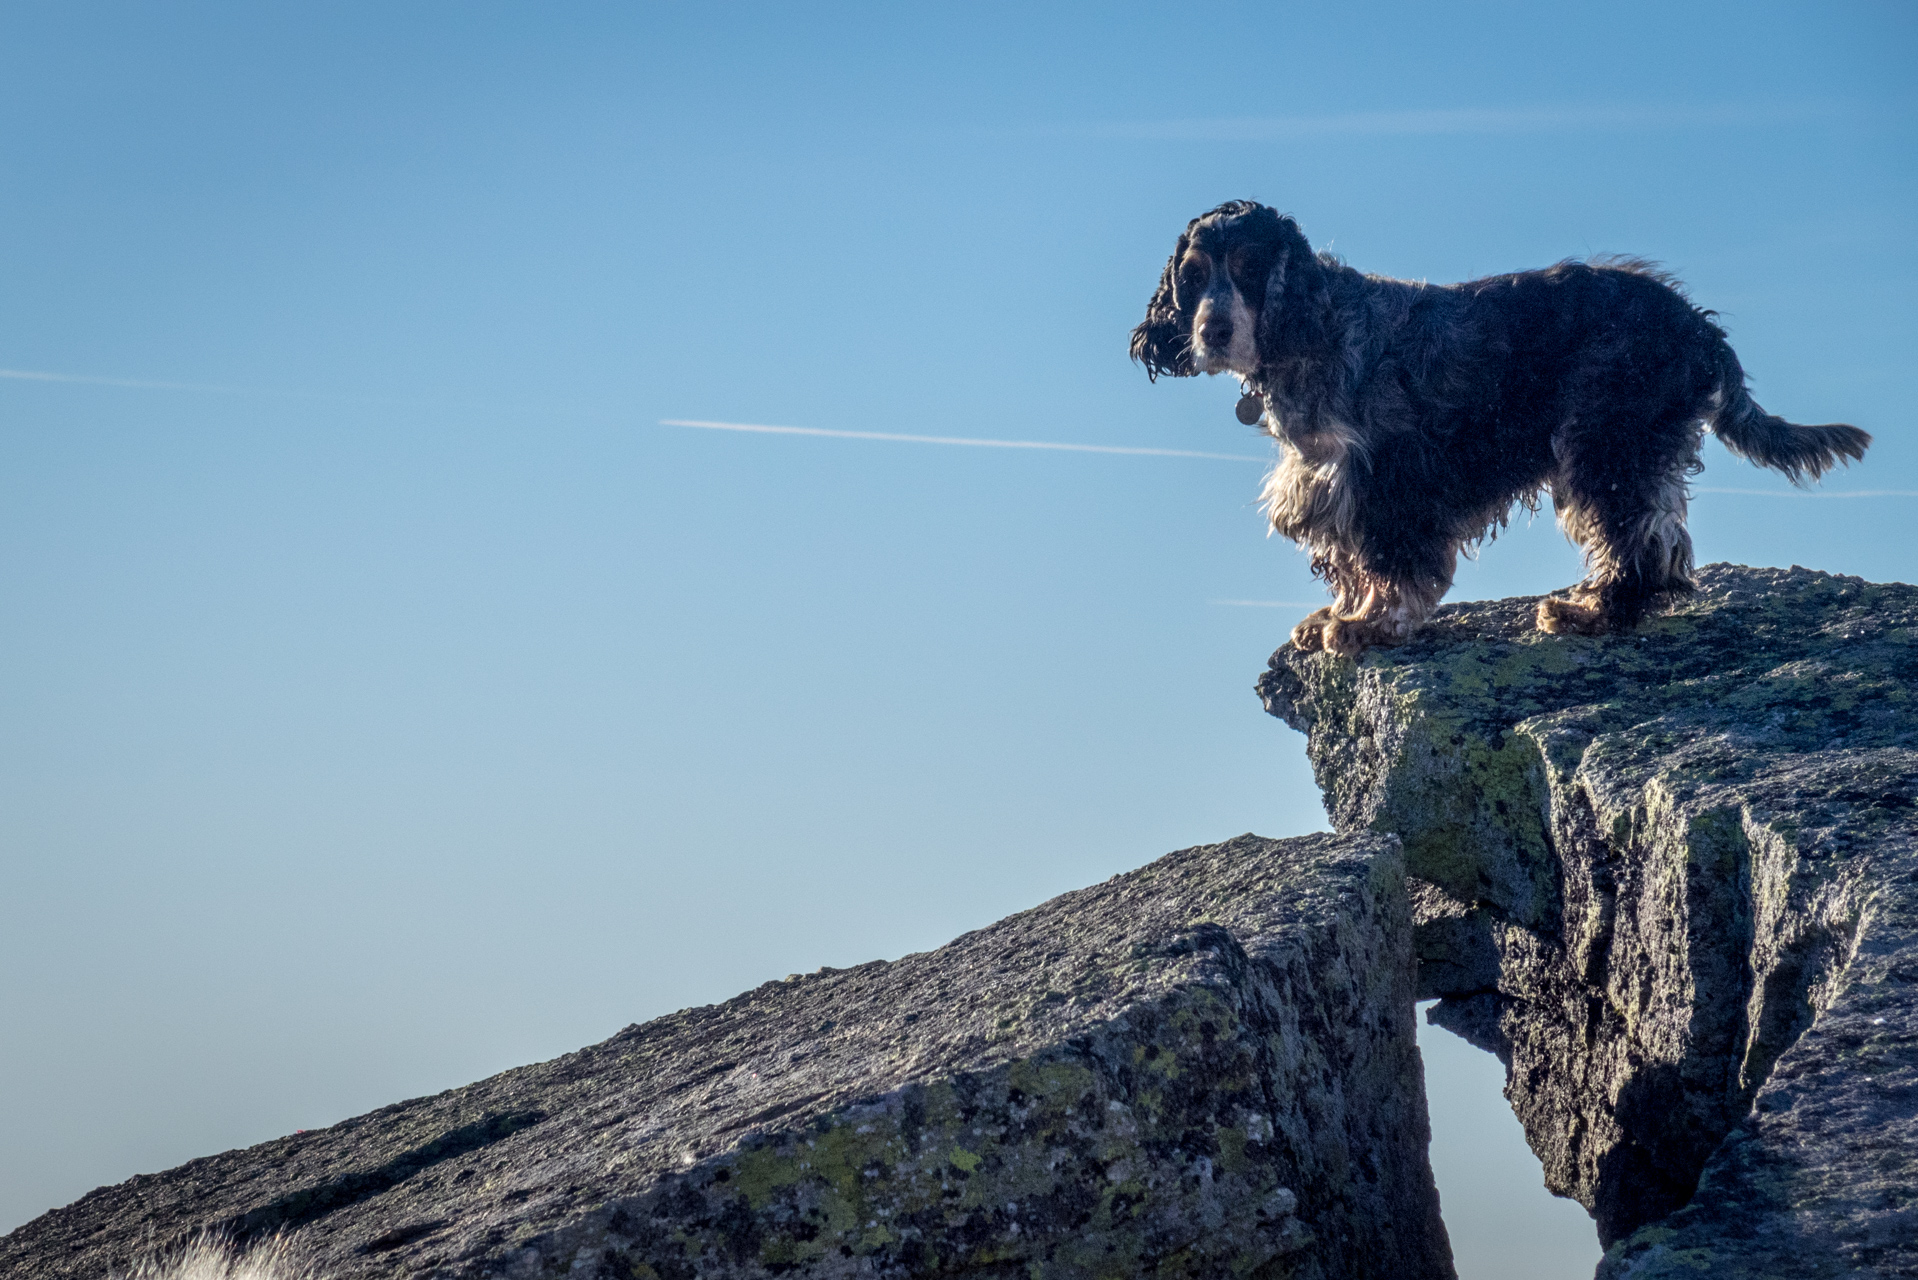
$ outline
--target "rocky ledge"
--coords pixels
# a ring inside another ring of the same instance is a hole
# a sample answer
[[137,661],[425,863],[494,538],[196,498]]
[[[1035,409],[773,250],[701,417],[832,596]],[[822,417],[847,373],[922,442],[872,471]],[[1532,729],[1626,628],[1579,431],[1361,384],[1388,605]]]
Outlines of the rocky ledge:
[[1182,852],[904,960],[792,977],[727,1001],[630,1028],[600,1045],[439,1095],[98,1190],[0,1240],[0,1276],[98,1280],[135,1259],[213,1231],[240,1245],[276,1238],[328,1280],[407,1276],[681,1280],[770,1276],[1172,1277],[1439,1278],[1453,1274],[1426,1156],[1428,1129],[1414,1028],[1411,911],[1398,843],[1390,837],[1322,835],[1280,842],[1251,837]]
[[1453,1274],[1426,1155],[1428,1128],[1412,1019],[1414,994],[1439,998],[1431,1017],[1504,1059],[1510,1099],[1554,1189],[1587,1205],[1608,1248],[1601,1278],[1918,1276],[1918,587],[1718,564],[1700,572],[1701,591],[1624,637],[1541,635],[1534,598],[1448,606],[1406,646],[1352,660],[1282,648],[1259,685],[1267,708],[1303,731],[1339,834],[1196,847],[904,960],[792,977],[719,1004],[658,1019],[563,1059],[95,1192],[0,1239],[0,1278],[95,1280],[206,1233],[242,1246],[271,1240],[326,1280],[384,1277],[736,1280],[765,1276],[1416,1280]]
[[1629,635],[1586,639],[1537,633],[1534,598],[1449,606],[1407,646],[1351,660],[1281,649],[1259,687],[1268,709],[1304,732],[1337,829],[1398,833],[1413,880],[1422,995],[1444,997],[1431,1015],[1506,1061],[1508,1095],[1553,1188],[1591,1210],[1608,1249],[1600,1277],[1793,1277],[1918,1275],[1918,709],[1918,589],[1817,573],[1710,565],[1699,574],[1700,592]]

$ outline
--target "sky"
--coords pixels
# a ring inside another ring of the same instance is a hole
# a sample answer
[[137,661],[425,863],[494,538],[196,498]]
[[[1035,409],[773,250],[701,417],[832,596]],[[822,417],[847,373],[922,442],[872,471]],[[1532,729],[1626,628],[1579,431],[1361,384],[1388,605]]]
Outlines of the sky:
[[[1709,444],[1691,521],[1700,558],[1914,580],[1918,10],[1901,3],[1590,4],[788,6],[0,3],[0,902],[0,1231],[103,1184],[474,1080],[787,973],[909,953],[1178,848],[1240,834],[1295,835],[1326,825],[1299,736],[1261,712],[1251,684],[1319,591],[1294,548],[1265,536],[1254,502],[1267,445],[1233,419],[1230,380],[1146,380],[1125,342],[1186,219],[1230,197],[1265,200],[1362,270],[1442,282],[1611,251],[1660,260],[1721,317],[1765,407],[1800,422],[1852,421],[1877,435],[1868,458],[1808,497]],[[1517,523],[1461,571],[1452,599],[1540,593],[1576,581],[1580,562],[1547,517]],[[1530,1275],[1485,1252],[1460,1259],[1466,1276]],[[1013,449],[871,436],[1038,442],[1096,449]],[[666,423],[764,424],[846,435],[746,432]]]

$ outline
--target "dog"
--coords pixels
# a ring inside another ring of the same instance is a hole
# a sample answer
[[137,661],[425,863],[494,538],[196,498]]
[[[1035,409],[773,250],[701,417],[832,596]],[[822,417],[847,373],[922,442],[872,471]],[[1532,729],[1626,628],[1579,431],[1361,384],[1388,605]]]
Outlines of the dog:
[[1659,598],[1692,590],[1687,478],[1702,470],[1698,447],[1707,426],[1735,453],[1801,483],[1864,454],[1872,437],[1850,424],[1797,425],[1767,413],[1748,395],[1745,374],[1712,312],[1694,307],[1675,280],[1641,259],[1597,259],[1441,286],[1362,273],[1311,247],[1294,219],[1255,202],[1233,200],[1193,220],[1179,238],[1129,350],[1151,377],[1232,373],[1245,384],[1238,416],[1278,440],[1282,454],[1261,495],[1272,528],[1305,548],[1335,599],[1293,629],[1295,647],[1349,655],[1404,642],[1450,588],[1460,553],[1495,535],[1518,503],[1533,511],[1548,490],[1561,528],[1586,553],[1587,579],[1539,603],[1537,625],[1548,632],[1593,634],[1629,630]]

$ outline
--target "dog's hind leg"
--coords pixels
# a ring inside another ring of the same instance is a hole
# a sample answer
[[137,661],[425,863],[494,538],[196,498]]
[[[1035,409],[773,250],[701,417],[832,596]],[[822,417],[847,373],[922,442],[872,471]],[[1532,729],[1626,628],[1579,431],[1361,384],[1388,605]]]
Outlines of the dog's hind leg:
[[1545,598],[1538,607],[1537,626],[1552,633],[1598,634],[1631,629],[1659,597],[1692,590],[1692,543],[1686,527],[1688,496],[1686,480],[1696,462],[1697,427],[1687,426],[1681,438],[1684,446],[1648,469],[1619,465],[1616,457],[1598,462],[1567,457],[1552,485],[1555,511],[1567,536],[1584,549],[1589,572],[1585,581],[1565,595]]

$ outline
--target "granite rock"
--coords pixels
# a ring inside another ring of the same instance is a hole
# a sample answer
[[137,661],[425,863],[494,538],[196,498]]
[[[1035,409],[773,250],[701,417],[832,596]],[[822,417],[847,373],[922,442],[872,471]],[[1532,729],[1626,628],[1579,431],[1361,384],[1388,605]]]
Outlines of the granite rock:
[[1534,629],[1535,598],[1448,605],[1406,646],[1353,660],[1281,649],[1258,687],[1268,709],[1302,731],[1337,829],[1399,834],[1413,885],[1422,996],[1443,997],[1429,1015],[1507,1062],[1507,1093],[1553,1190],[1584,1203],[1609,1248],[1600,1277],[1918,1275],[1918,637],[1918,589],[1812,572],[1710,565],[1698,573],[1700,590],[1628,635],[1597,638],[1549,636]]
[[566,1057],[340,1123],[101,1189],[0,1239],[0,1276],[97,1280],[148,1252],[213,1231],[240,1244],[278,1238],[330,1280],[408,1276],[680,1280],[775,1276],[1442,1278],[1453,1274],[1426,1154],[1428,1130],[1414,1029],[1412,929],[1401,854],[1392,837],[1322,835],[1278,842],[1250,836],[1181,852],[915,956],[773,981],[730,1001],[657,1019]]

